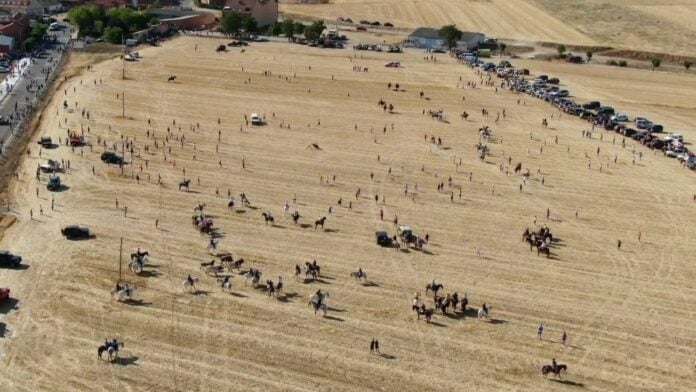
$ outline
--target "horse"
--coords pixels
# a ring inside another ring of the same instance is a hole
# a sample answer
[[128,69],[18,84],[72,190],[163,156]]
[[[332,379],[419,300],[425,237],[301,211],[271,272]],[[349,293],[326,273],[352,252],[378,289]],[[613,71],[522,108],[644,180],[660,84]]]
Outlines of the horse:
[[113,345],[109,344],[108,347],[106,345],[102,345],[98,347],[98,357],[101,361],[103,352],[106,351],[108,355],[108,361],[113,361],[114,357],[118,359],[118,346],[123,347],[123,342],[119,342],[118,341],[116,349]]
[[128,264],[128,269],[132,272],[139,275],[142,271],[143,270],[144,262],[143,262],[139,260],[134,260],[129,263]]
[[245,285],[247,285],[250,281],[253,286],[256,286],[260,280],[260,278],[262,274],[259,270],[251,268],[244,276],[245,278]]
[[263,212],[262,214],[263,218],[264,216],[265,222],[267,225],[270,221],[272,225],[273,223],[274,225],[274,218],[271,214],[270,212]]
[[234,199],[230,199],[227,204],[228,210],[234,208],[235,204]]
[[218,285],[219,283],[222,291],[228,290],[226,291],[231,292],[232,290],[232,282],[229,281],[229,275],[228,277],[220,278],[217,279]]
[[291,215],[293,220],[293,221],[295,225],[297,225],[300,217],[300,215],[298,211],[296,211]]
[[131,260],[137,259],[139,261],[147,261],[145,258],[150,255],[148,251],[143,251],[145,252],[139,252],[131,253],[130,256]]
[[482,306],[478,311],[477,314],[478,319],[486,318],[490,318],[490,313],[492,309],[492,306],[487,306],[485,310]]
[[202,213],[206,205],[204,204],[198,203],[198,205],[194,207],[193,211],[196,212],[200,212]]
[[229,261],[223,260],[221,261],[226,264],[229,271],[231,271],[235,269],[239,270],[243,264],[245,259],[241,258],[233,262],[231,259]]
[[434,313],[434,309],[428,309],[422,308],[417,312],[418,316],[418,320],[420,320],[420,317],[421,315],[425,317],[427,323],[431,323],[430,322]]
[[544,254],[548,257],[546,258],[550,258],[550,250],[548,246],[543,243],[537,246],[537,255]]
[[436,296],[437,294],[437,293],[440,289],[444,288],[444,285],[440,283],[438,283],[432,284],[430,283],[426,285],[426,293],[427,295],[429,291],[432,291]]
[[193,292],[196,290],[195,285],[198,281],[198,277],[191,277],[191,279],[185,279],[183,282],[183,287],[189,292]]
[[180,192],[182,187],[186,189],[186,191],[189,191],[190,179],[186,179],[179,183],[178,186]]
[[308,306],[313,306],[315,314],[320,310],[324,311],[323,312],[324,316],[326,316],[328,308],[326,302],[329,297],[329,292],[325,292],[321,294],[314,294],[309,298]]
[[360,270],[358,271],[352,272],[351,271],[350,276],[358,280],[362,280],[367,281],[367,275],[365,271]]
[[522,164],[521,162],[517,164],[514,169],[514,173],[519,173],[522,169]]
[[175,75],[170,75],[172,76],[169,76],[167,81],[170,82],[175,81],[176,77]]
[[543,376],[546,377],[548,373],[552,373],[560,379],[562,379],[561,375],[561,371],[567,371],[567,365],[562,364],[558,364],[560,365],[557,365],[555,371],[552,365],[546,365],[542,366],[541,371]]
[[115,289],[115,288],[111,290],[111,296],[120,302],[129,301],[133,299],[135,293],[135,289],[126,286],[126,287],[119,290]]
[[315,231],[319,225],[320,226],[321,226],[323,230],[324,226],[324,224],[326,220],[326,218],[325,216],[315,221]]

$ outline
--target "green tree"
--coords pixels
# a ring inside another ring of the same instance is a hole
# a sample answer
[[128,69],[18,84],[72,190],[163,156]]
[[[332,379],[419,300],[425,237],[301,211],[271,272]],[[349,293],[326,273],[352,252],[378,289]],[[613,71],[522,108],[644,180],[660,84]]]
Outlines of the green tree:
[[230,12],[222,18],[222,29],[223,33],[227,34],[238,33],[242,26],[242,19],[240,15],[234,12]]
[[653,58],[651,62],[652,64],[652,69],[654,72],[655,68],[656,68],[660,67],[661,63],[661,59],[659,58]]
[[94,33],[94,25],[97,20],[102,20],[104,17],[104,13],[102,7],[92,6],[79,6],[71,9],[68,13],[69,20],[78,27],[80,37],[81,36],[87,36]]
[[48,26],[44,24],[40,23],[36,23],[32,28],[29,36],[34,39],[35,42],[41,41],[45,36],[47,32],[48,28]]
[[593,52],[591,51],[587,51],[586,54],[587,58],[587,62],[590,62],[593,56]]
[[304,27],[304,34],[307,39],[311,40],[315,40],[319,38],[324,30],[325,30],[325,26],[323,21],[316,21],[311,24]]
[[258,28],[258,24],[256,19],[250,16],[244,16],[242,19],[242,26],[244,30],[245,31],[250,34],[256,32]]
[[295,33],[294,21],[291,19],[287,19],[282,22],[281,27],[282,32],[288,39],[292,39],[294,37]]
[[104,39],[108,42],[114,44],[121,44],[124,36],[124,32],[121,27],[115,26],[117,27],[107,27],[104,32]]
[[294,23],[294,32],[297,36],[298,35],[304,34],[305,26],[302,22],[296,21]]
[[454,25],[447,25],[442,27],[439,31],[439,36],[444,42],[448,49],[451,49],[457,46],[457,42],[462,38],[462,32]]
[[282,32],[282,24],[277,22],[274,22],[269,25],[268,29],[267,34],[271,36],[279,36]]
[[686,60],[683,63],[683,67],[684,65],[686,71],[687,73],[692,65],[692,62],[688,60]]
[[567,49],[566,49],[565,45],[562,44],[558,46],[557,49],[558,56],[560,57],[564,56],[565,53]]
[[103,21],[99,20],[98,20],[94,22],[93,29],[94,33],[99,34],[103,34],[104,30],[104,25]]
[[499,48],[501,58],[504,53],[506,48],[507,48],[507,44],[503,42],[500,42],[498,46]]

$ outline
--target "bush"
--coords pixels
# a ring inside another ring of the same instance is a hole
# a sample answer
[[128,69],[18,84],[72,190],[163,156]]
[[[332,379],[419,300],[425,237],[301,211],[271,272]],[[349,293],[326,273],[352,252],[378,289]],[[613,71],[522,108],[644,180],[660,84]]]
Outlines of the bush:
[[618,65],[617,61],[613,60],[609,60],[605,63],[608,65],[612,66],[616,66]]
[[627,67],[628,65],[627,61],[626,60],[623,60],[619,61],[618,65],[621,67]]

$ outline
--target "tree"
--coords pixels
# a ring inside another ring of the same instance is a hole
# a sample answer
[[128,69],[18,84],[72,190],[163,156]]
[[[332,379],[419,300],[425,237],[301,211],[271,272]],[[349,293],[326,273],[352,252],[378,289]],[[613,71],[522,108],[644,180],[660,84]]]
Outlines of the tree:
[[299,35],[304,34],[305,26],[304,24],[298,21],[297,21],[295,22],[294,23],[294,31],[295,35]]
[[683,66],[685,67],[686,72],[688,72],[692,64],[692,62],[688,60],[686,60],[683,62]]
[[442,27],[439,31],[439,36],[444,42],[448,49],[451,49],[457,46],[457,41],[461,39],[463,33],[454,25],[447,25]]
[[557,47],[557,52],[559,57],[563,57],[567,49],[566,49],[565,45],[562,44]]
[[654,72],[655,68],[656,68],[660,67],[661,63],[661,59],[659,58],[653,58],[651,62],[652,62],[652,69]]
[[124,35],[124,31],[121,27],[115,26],[117,27],[107,27],[104,32],[104,39],[108,42],[114,44],[120,44]]
[[234,12],[231,12],[223,17],[221,25],[222,27],[222,32],[226,34],[238,33],[242,25],[242,19],[240,15]]
[[507,48],[507,44],[503,42],[500,42],[498,46],[499,46],[500,54],[501,58],[504,53],[506,48]]
[[311,24],[305,27],[304,32],[305,37],[309,40],[315,40],[319,38],[324,30],[325,30],[325,26],[323,21],[316,21]]
[[245,32],[249,34],[255,33],[256,32],[258,28],[258,24],[256,19],[250,16],[244,16],[242,19],[242,26]]
[[282,22],[281,27],[282,32],[288,39],[292,39],[294,37],[295,33],[294,21],[291,19],[287,19]]
[[47,25],[40,23],[36,23],[32,28],[29,36],[34,39],[35,43],[40,41],[44,38],[46,34],[48,29]]
[[269,25],[267,34],[271,36],[279,36],[282,32],[282,24],[277,22],[274,22]]
[[586,53],[587,59],[588,64],[591,60],[593,56],[593,52],[591,51],[587,51]]
[[104,25],[103,21],[99,20],[97,20],[96,22],[95,20],[93,27],[94,33],[99,34],[103,34],[104,30]]

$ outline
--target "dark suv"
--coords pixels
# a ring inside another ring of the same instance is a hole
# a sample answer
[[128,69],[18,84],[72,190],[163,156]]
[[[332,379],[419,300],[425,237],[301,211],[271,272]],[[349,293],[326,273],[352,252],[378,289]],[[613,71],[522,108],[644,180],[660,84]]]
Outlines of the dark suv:
[[7,251],[0,251],[0,267],[7,267],[16,268],[20,265],[22,261],[22,257],[13,254]]
[[90,230],[85,227],[74,225],[69,225],[62,229],[61,232],[66,238],[71,239],[77,239],[90,238]]
[[109,164],[122,164],[123,162],[123,158],[117,154],[113,152],[108,151],[101,154],[101,160],[106,163]]

